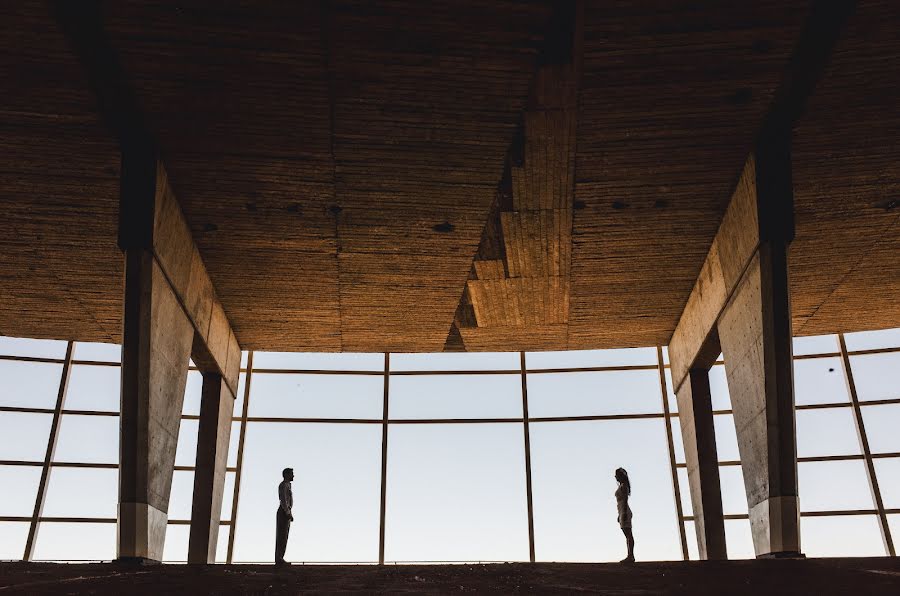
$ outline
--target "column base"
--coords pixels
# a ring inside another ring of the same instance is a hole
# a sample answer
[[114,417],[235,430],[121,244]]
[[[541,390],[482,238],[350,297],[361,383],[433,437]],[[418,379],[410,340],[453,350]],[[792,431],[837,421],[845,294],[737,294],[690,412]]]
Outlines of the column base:
[[149,566],[162,565],[161,561],[156,560],[143,557],[119,557],[113,561],[113,563],[128,566]]
[[775,555],[771,558],[780,558],[780,553],[796,554],[801,552],[800,543],[800,511],[799,498],[795,496],[773,496],[760,502],[751,508],[749,514],[754,545],[757,558]]
[[168,517],[166,513],[146,503],[132,503],[119,503],[119,512],[117,528],[118,553],[118,560],[124,560],[137,559],[155,561],[161,561],[163,557],[163,551]]
[[758,559],[806,559],[806,555],[799,552],[793,551],[785,551],[783,552],[775,552],[763,554],[756,557]]

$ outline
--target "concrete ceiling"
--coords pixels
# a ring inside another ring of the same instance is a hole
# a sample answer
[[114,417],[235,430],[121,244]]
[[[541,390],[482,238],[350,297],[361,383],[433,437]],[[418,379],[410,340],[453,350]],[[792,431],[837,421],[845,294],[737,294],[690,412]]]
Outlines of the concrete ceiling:
[[[334,351],[439,351],[444,347],[506,171],[510,150],[535,107],[534,91],[554,22],[553,2],[298,2],[264,10],[252,3],[180,3],[153,1],[109,3],[105,26],[153,134],[157,137],[176,193],[242,347],[252,349]],[[585,3],[579,47],[567,308],[552,325],[524,321],[465,332],[465,348],[482,350],[606,348],[668,342],[804,22],[807,2],[765,1],[723,7],[721,2],[674,3],[661,1]],[[0,103],[0,202],[0,334],[117,342],[120,334],[123,265],[116,241],[119,160],[117,144],[103,125],[82,70],[43,2],[1,7],[0,76],[9,86]],[[794,172],[797,230],[790,261],[795,333],[810,334],[900,326],[900,110],[900,6],[895,2],[861,1],[795,131]]]

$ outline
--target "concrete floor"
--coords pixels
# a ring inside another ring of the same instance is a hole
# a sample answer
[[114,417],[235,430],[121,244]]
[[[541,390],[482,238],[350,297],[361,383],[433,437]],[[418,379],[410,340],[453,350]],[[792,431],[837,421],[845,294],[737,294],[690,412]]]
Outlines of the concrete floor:
[[832,559],[643,563],[628,566],[616,564],[511,564],[431,566],[294,566],[278,569],[271,566],[243,565],[190,566],[174,565],[137,567],[108,564],[0,563],[0,594],[127,594],[132,595],[183,594],[263,594],[267,595],[324,593],[383,594],[488,593],[580,593],[636,596],[665,594],[706,595],[797,595],[900,594],[900,559],[881,558],[861,559]]

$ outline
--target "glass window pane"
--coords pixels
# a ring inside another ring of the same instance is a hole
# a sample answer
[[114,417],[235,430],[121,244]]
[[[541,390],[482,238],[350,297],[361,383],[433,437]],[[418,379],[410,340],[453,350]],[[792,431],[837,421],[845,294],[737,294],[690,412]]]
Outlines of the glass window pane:
[[[231,519],[233,503],[233,499],[236,474],[235,472],[226,472],[225,481],[225,486],[223,496],[221,515],[220,520],[226,521]],[[223,528],[220,527],[220,536]]]
[[0,465],[0,504],[0,516],[31,516],[34,510],[38,487],[42,472],[42,466],[6,466]]
[[217,563],[225,563],[227,559],[227,551],[231,527],[220,525],[218,532],[217,545],[215,561]]
[[62,364],[13,361],[0,360],[0,406],[4,406],[55,409],[61,377]]
[[199,420],[193,419],[181,419],[176,450],[175,466],[196,466],[197,443],[199,424]]
[[598,350],[578,350],[564,351],[532,352],[526,353],[526,365],[528,369],[580,368],[589,367],[624,366],[658,365],[656,347],[647,347],[645,348],[633,348]]
[[235,397],[235,401],[233,415],[235,417],[240,417],[243,415],[243,411],[245,399],[246,372],[239,373],[239,378],[237,394]]
[[121,350],[120,344],[85,342],[75,342],[73,357],[74,360],[79,360],[103,362],[110,362],[121,363]]
[[529,410],[530,417],[632,414],[661,413],[662,409],[658,371],[654,370],[551,373],[530,374],[527,378]]
[[732,560],[739,559],[755,559],[755,554],[750,523],[749,519],[739,519],[735,520],[725,520],[726,548],[728,558]]
[[229,440],[229,450],[228,452],[226,466],[232,468],[237,466],[237,461],[240,433],[240,427],[241,423],[233,420]]
[[[690,560],[700,560],[696,531],[696,527],[693,521],[685,521],[685,530],[689,556]],[[727,542],[726,547],[727,549]]]
[[520,370],[520,354],[516,352],[472,352],[470,353],[423,353],[419,354],[407,353],[392,353],[390,357],[390,371],[428,371],[493,370]]
[[168,512],[168,517],[169,521],[182,520],[190,520],[191,516],[193,492],[194,475],[194,471],[188,471],[176,470],[173,475]]
[[108,561],[116,558],[116,523],[41,522],[35,546],[34,559],[48,561]]
[[246,369],[248,365],[248,351],[245,350],[241,352],[241,361],[240,365],[241,369]]
[[390,381],[389,414],[391,419],[484,418],[522,418],[522,395],[520,375],[425,375],[392,377]]
[[858,397],[860,401],[865,401],[900,398],[900,352],[854,356],[850,356],[850,362],[853,372]]
[[185,524],[170,524],[167,525],[163,556],[163,562],[186,562],[188,553],[189,544],[190,526]]
[[199,415],[201,406],[203,378],[199,371],[194,370],[188,372],[182,411],[182,415]]
[[893,538],[894,537],[900,536],[900,514],[891,514],[887,516],[889,529]]
[[801,517],[801,542],[804,554],[811,557],[881,556],[885,555],[878,519],[876,515],[854,515],[850,516],[820,517]]
[[322,374],[256,373],[252,377],[250,403],[248,415],[254,417],[337,418],[368,418],[381,419],[383,415],[383,376]]
[[384,371],[384,353],[330,353],[276,352],[262,352],[256,351],[254,355],[254,369],[279,369],[316,370],[363,371]]
[[0,459],[7,460],[21,461],[44,462],[47,451],[50,428],[53,416],[52,414],[11,412],[0,412]]
[[893,328],[883,330],[848,333],[844,335],[845,341],[848,351],[853,351],[888,348],[900,347],[900,328]]
[[118,463],[119,455],[119,418],[115,416],[105,416],[64,414],[61,418],[54,459],[55,462],[96,463]]
[[5,355],[45,358],[53,358],[64,359],[67,346],[67,341],[55,340],[37,339],[0,336],[0,354]]
[[830,511],[860,509],[870,509],[874,507],[868,479],[865,468],[865,463],[861,460],[849,460],[847,461],[801,462],[798,465],[800,501],[802,511]]
[[717,454],[719,461],[739,461],[740,457],[734,420],[734,416],[730,414],[720,414],[714,416],[714,428],[716,439]]
[[86,410],[118,412],[120,408],[120,397],[121,375],[119,366],[102,366],[76,365],[72,367],[64,406],[66,410]]
[[693,511],[690,491],[689,480],[686,468],[678,468],[677,470],[679,486],[679,491],[681,499],[682,509],[682,514],[685,516],[693,516]]
[[669,409],[670,413],[678,413],[677,397],[675,393],[673,381],[670,369],[665,369],[666,391],[667,393]]
[[[179,520],[190,520],[191,516],[193,500],[194,478],[194,471],[174,470],[169,506],[168,515],[170,521]],[[220,520],[226,521],[230,520],[233,501],[233,495],[235,476],[235,472],[226,472],[221,514]]]
[[895,453],[900,452],[900,410],[900,404],[889,404],[885,405],[870,405],[860,407],[871,453]]
[[724,364],[718,364],[711,367],[708,375],[710,386],[711,402],[713,410],[727,410],[731,409],[731,405],[730,396],[727,383],[726,373]]
[[[741,466],[728,465],[730,466],[719,466],[721,495],[723,504],[723,511],[725,515],[749,513]],[[686,468],[678,468],[679,484],[683,514],[687,516],[693,515],[688,476]]]
[[115,518],[117,514],[118,492],[118,469],[69,468],[52,467],[43,512],[44,517],[88,517]]
[[24,552],[28,534],[30,530],[30,522],[0,522],[0,560],[21,560]]
[[830,353],[840,353],[840,348],[837,335],[821,335],[817,336],[793,337],[793,355],[795,356]]
[[[682,433],[679,418],[675,417],[671,417],[672,429],[673,448],[675,453],[676,463],[685,463],[685,456]],[[721,456],[718,457],[721,461]]]
[[386,533],[386,559],[392,561],[521,561],[529,558],[524,463],[524,449],[522,424],[498,424],[406,425],[390,427],[388,449]]
[[275,516],[278,505],[277,489],[285,467],[292,467],[296,473],[293,484],[294,516],[286,557],[290,561],[372,562],[378,559],[381,453],[381,425],[249,422],[247,427],[233,560],[243,562],[265,562],[274,560]]
[[633,512],[636,555],[639,560],[677,560],[682,558],[663,419],[643,419],[534,423],[530,424],[536,557],[542,561],[619,561],[625,554],[625,542],[617,521],[615,469],[622,466],[628,471],[633,489],[629,504]]
[[[900,458],[889,458],[885,459],[875,459],[874,464],[877,478],[884,506],[891,509],[900,509]],[[896,539],[900,540],[900,534],[898,534]]]
[[832,403],[846,403],[850,401],[848,389],[841,358],[837,357],[794,360],[795,404],[802,405]]
[[721,495],[723,506],[723,513],[727,515],[734,514],[747,514],[749,511],[741,466],[729,465],[731,466],[720,466],[719,470],[720,478]]
[[848,407],[796,411],[796,424],[798,457],[810,457],[832,455],[848,455],[861,453],[857,430],[852,408]]

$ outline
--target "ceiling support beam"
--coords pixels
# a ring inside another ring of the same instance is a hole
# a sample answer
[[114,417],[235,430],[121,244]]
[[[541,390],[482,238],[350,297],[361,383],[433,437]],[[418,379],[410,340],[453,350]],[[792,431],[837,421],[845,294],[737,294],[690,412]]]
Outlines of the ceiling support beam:
[[[794,409],[791,314],[788,287],[788,250],[794,235],[793,193],[791,167],[791,136],[793,127],[823,71],[854,2],[816,2],[777,94],[744,167],[720,226],[669,345],[674,388],[679,397],[690,394],[695,377],[708,371],[720,351],[724,353],[755,548],[758,557],[799,555],[800,551],[799,507]],[[685,443],[700,434],[701,429],[687,420],[681,422]],[[704,502],[698,502],[692,486],[694,509],[703,512]],[[698,479],[698,483],[711,484],[711,479]]]
[[[164,543],[169,499],[189,360],[191,356],[204,376],[204,395],[198,444],[198,469],[195,481],[202,489],[195,497],[193,521],[204,511],[207,518],[196,531],[214,540],[221,509],[221,493],[224,488],[224,473],[218,473],[218,461],[227,450],[227,440],[223,447],[220,440],[231,428],[219,429],[218,417],[208,413],[212,407],[217,412],[231,411],[233,404],[221,404],[221,394],[234,401],[240,366],[241,350],[211,283],[160,161],[154,152],[135,149],[123,154],[119,241],[126,260],[123,338],[120,488],[118,551],[121,559],[161,560]],[[221,388],[216,392],[206,387],[212,382]],[[196,539],[192,540],[193,554],[198,549]],[[215,552],[215,542],[206,547]]]
[[[162,560],[169,500],[188,366],[191,357],[204,375],[204,408],[208,416],[201,415],[197,479],[202,494],[195,495],[195,521],[202,512],[205,520],[196,522],[196,534],[207,536],[206,551],[214,553],[224,480],[219,461],[227,450],[227,430],[219,428],[219,413],[232,412],[233,403],[222,403],[223,395],[233,402],[237,388],[241,354],[237,339],[212,284],[180,206],[171,187],[155,141],[146,126],[135,94],[103,27],[102,3],[93,1],[74,3],[55,1],[50,4],[63,31],[84,68],[103,119],[119,143],[122,155],[118,243],[126,261],[121,404],[118,554],[121,559]],[[202,550],[195,539],[191,543],[193,553]]]
[[215,563],[222,506],[235,398],[234,394],[219,374],[207,373],[203,375],[202,397],[199,424],[188,556],[188,563],[209,564]]
[[708,370],[692,370],[676,393],[679,419],[682,430],[686,469],[693,510],[699,555],[702,560],[727,560],[726,543],[718,461]]

